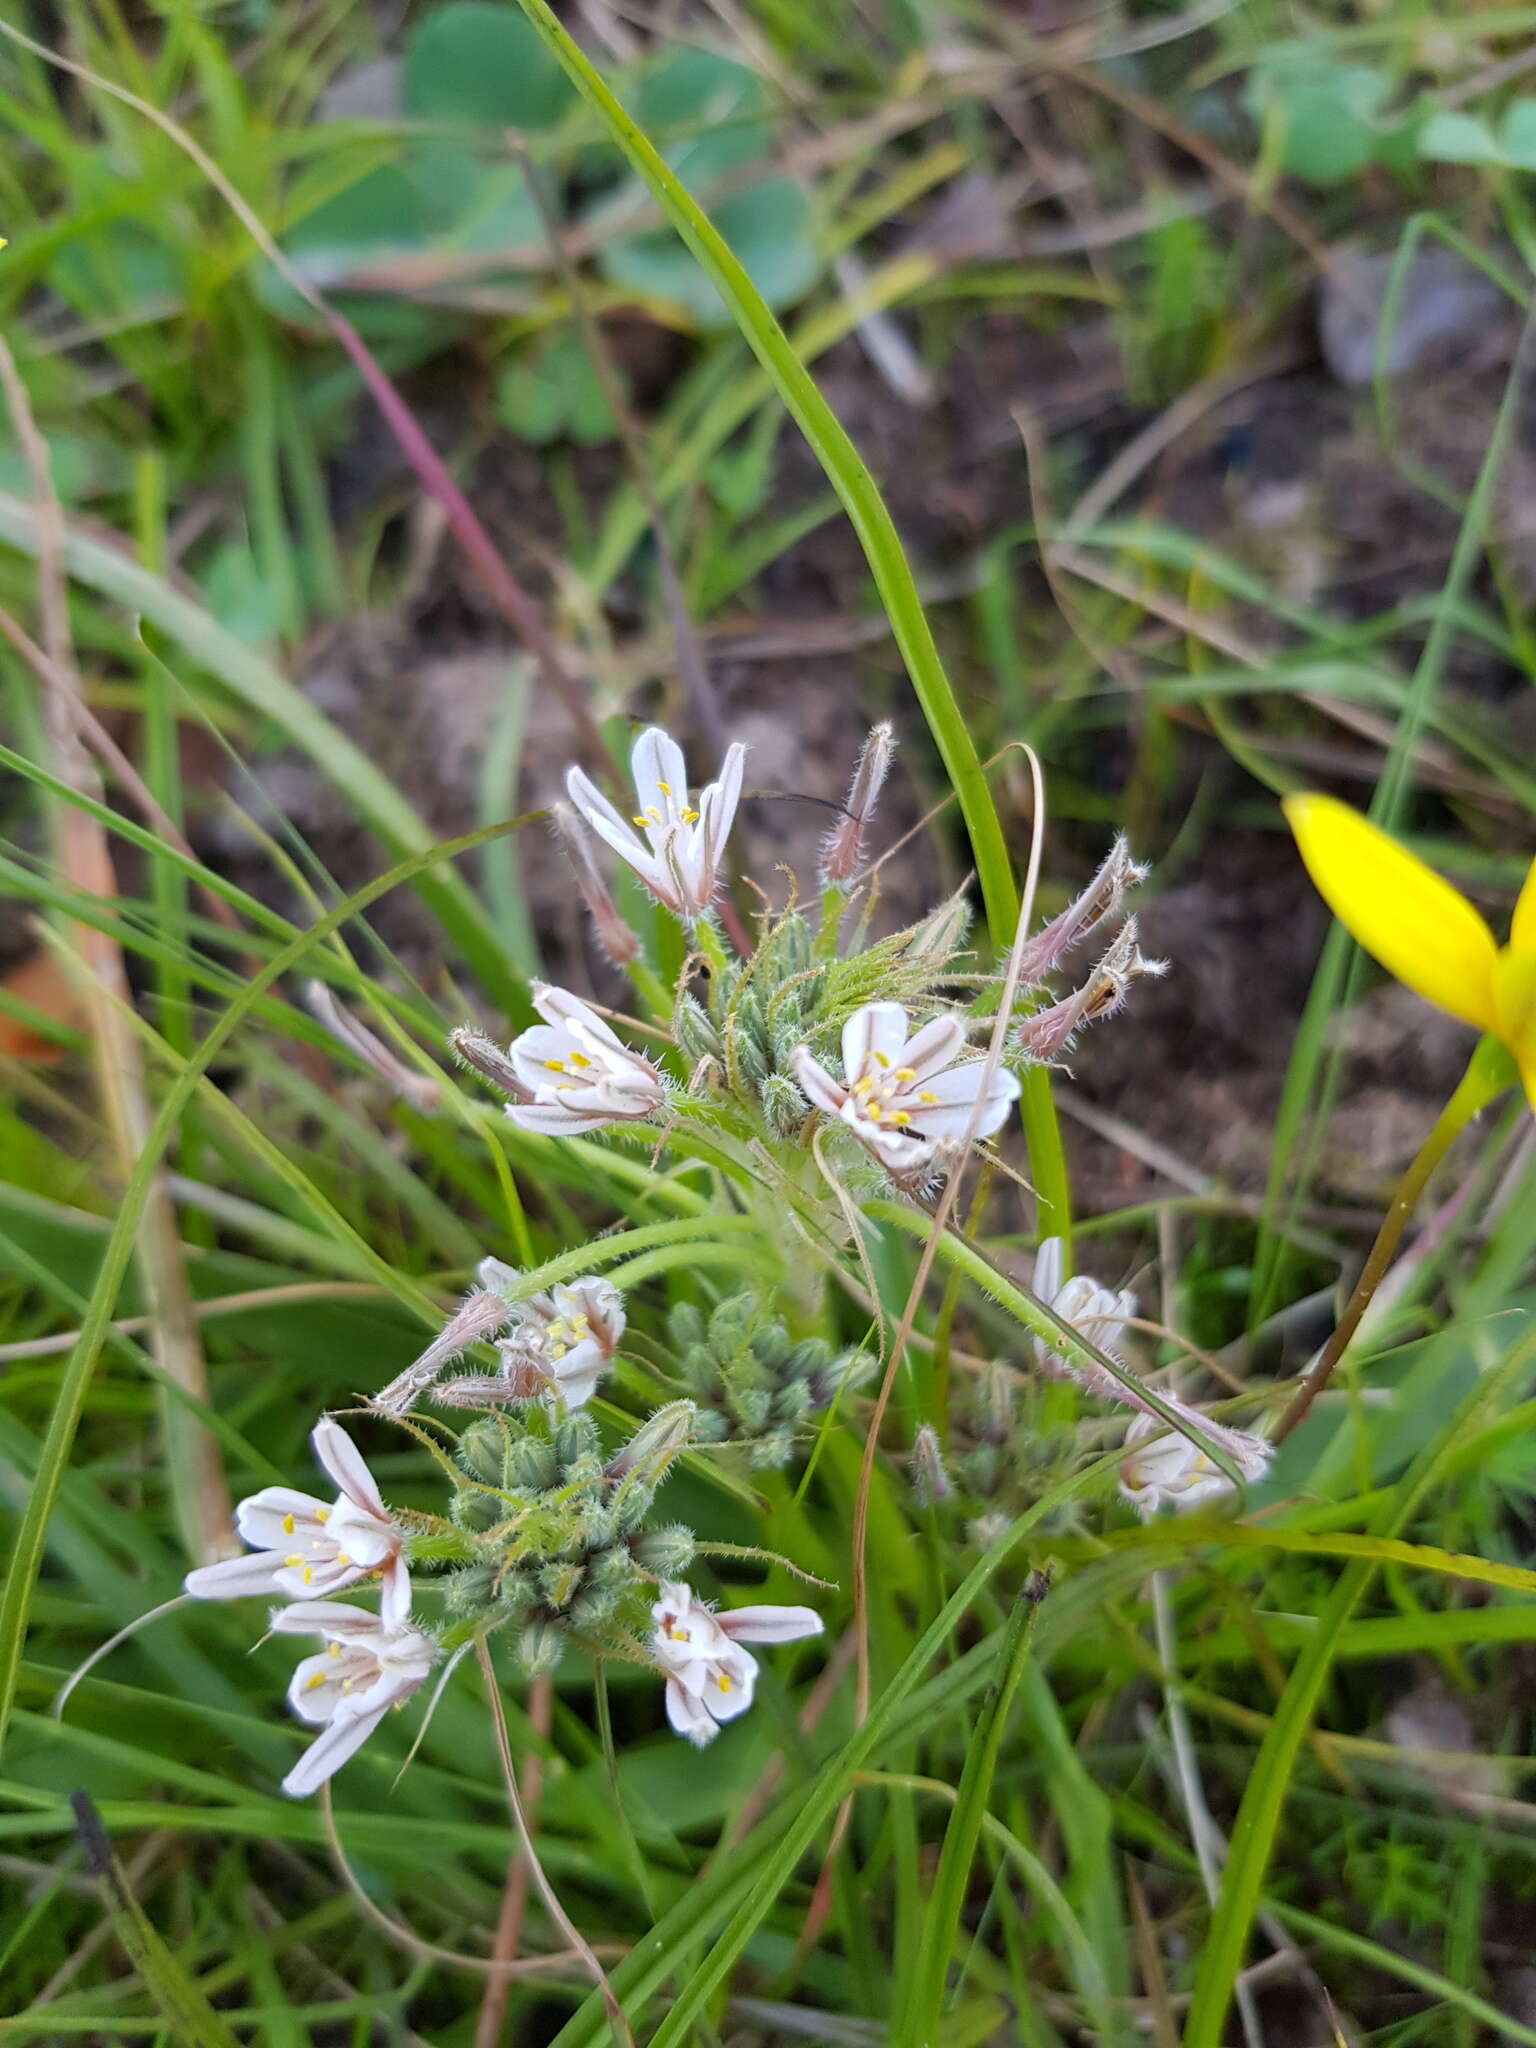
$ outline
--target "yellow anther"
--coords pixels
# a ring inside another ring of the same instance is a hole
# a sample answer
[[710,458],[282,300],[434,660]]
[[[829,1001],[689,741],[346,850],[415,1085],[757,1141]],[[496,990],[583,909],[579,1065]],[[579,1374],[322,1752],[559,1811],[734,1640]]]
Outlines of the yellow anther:
[[312,1583],[313,1573],[312,1568],[306,1565],[303,1570],[302,1577],[303,1583],[307,1586]]
[[285,1568],[294,1569],[304,1564],[304,1559],[301,1553],[285,1556],[284,1563]]
[[916,1078],[915,1068],[909,1067],[903,1067],[896,1070],[894,1078],[899,1082],[909,1083]]
[[571,1328],[576,1334],[584,1336],[589,1333],[590,1325],[588,1316],[583,1312],[579,1312],[571,1319]]
[[920,1091],[917,1098],[921,1104],[933,1105],[936,1104],[938,1099],[932,1092],[926,1091]]
[[890,1122],[899,1126],[904,1126],[912,1122],[911,1113],[901,1110],[889,1111]]
[[731,1682],[728,1675],[721,1673],[717,1675],[717,1684],[722,1694],[728,1694],[731,1690]]
[[315,1510],[315,1520],[322,1525],[328,1522],[332,1513],[332,1508],[322,1506]]
[[854,1095],[861,1099],[869,1095],[873,1088],[873,1079],[866,1076],[857,1083],[853,1090]]
[[877,1124],[881,1122],[887,1113],[878,1103],[870,1102],[867,1107],[867,1116],[870,1121]]
[[590,1067],[594,1063],[587,1056],[578,1052],[573,1052],[569,1057],[569,1064],[580,1071]]
[[673,793],[671,786],[666,782],[658,779],[656,786],[662,793],[671,796]]
[[346,1552],[338,1550],[336,1554],[335,1562],[344,1567],[351,1567],[352,1561]]
[[282,1526],[283,1533],[290,1536],[295,1533],[295,1516],[290,1512],[283,1517]]
[[547,1059],[544,1063],[547,1070],[557,1073],[563,1074],[567,1071],[565,1061],[556,1059]]
[[872,1056],[876,1063],[883,1069],[889,1069],[890,1063],[889,1057],[877,1049],[872,1051]]
[[341,1655],[341,1648],[338,1643],[332,1642],[327,1645],[327,1654],[332,1658],[339,1658]]
[[690,825],[698,821],[700,814],[697,810],[685,807],[679,813],[680,821]]
[[651,822],[645,814],[641,813],[633,814],[632,823],[640,827],[645,827]]
[[309,1691],[325,1684],[327,1681],[325,1672],[315,1672],[306,1681],[305,1690]]

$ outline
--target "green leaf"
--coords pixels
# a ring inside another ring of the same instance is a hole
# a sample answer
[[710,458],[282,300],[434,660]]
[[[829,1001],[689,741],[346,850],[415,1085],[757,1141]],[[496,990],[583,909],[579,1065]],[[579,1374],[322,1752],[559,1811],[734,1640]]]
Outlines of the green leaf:
[[613,438],[618,429],[602,383],[578,336],[569,334],[558,337],[541,354],[509,366],[499,381],[496,394],[497,414],[507,427],[532,445],[547,445],[565,435],[586,446]]
[[1376,145],[1374,119],[1386,97],[1389,83],[1384,74],[1368,66],[1341,66],[1329,51],[1301,42],[1274,50],[1254,72],[1249,87],[1249,101],[1260,118],[1279,127],[1282,164],[1286,172],[1324,187],[1348,181],[1373,161]]
[[1424,125],[1418,139],[1419,154],[1423,160],[1462,163],[1499,163],[1500,147],[1488,125],[1476,117],[1454,112],[1441,112],[1433,115]]
[[1499,152],[1504,162],[1515,168],[1536,172],[1536,99],[1527,98],[1511,102],[1504,112],[1499,131]]
[[[789,179],[775,179],[724,200],[712,210],[714,222],[769,307],[779,308],[802,296],[814,283],[822,265],[812,239],[811,203],[803,189]],[[604,251],[601,265],[612,282],[685,308],[700,328],[731,326],[733,316],[718,290],[671,231],[663,228]]]
[[656,138],[663,157],[696,197],[707,198],[709,185],[728,172],[768,157],[773,145],[773,131],[766,118],[766,96],[759,76],[747,67],[707,50],[675,46],[639,72],[633,83],[632,98],[637,120]]
[[403,90],[406,112],[415,119],[457,122],[492,128],[543,129],[555,125],[575,101],[575,93],[561,68],[515,8],[486,4],[481,0],[453,0],[432,14],[410,35],[405,48]]

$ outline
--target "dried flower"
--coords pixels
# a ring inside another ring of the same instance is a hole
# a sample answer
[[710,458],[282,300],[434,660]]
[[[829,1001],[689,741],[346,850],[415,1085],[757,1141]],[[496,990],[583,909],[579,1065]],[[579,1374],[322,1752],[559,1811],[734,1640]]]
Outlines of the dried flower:
[[315,1018],[400,1096],[424,1113],[439,1107],[445,1086],[441,1078],[412,1070],[376,1034],[341,1007],[330,987],[318,980],[310,980],[305,987],[305,1001]]
[[955,1064],[966,1042],[964,1020],[950,1012],[934,1019],[909,1038],[907,1010],[894,1002],[874,1002],[850,1015],[842,1032],[843,1083],[835,1082],[804,1045],[796,1047],[791,1060],[797,1081],[813,1105],[844,1122],[888,1170],[907,1175],[928,1166],[940,1141],[962,1140],[975,1118],[973,1135],[984,1138],[999,1129],[1020,1092],[1016,1076],[1000,1066],[994,1068],[981,1094],[986,1064],[978,1059]]
[[681,748],[662,728],[652,726],[639,737],[632,752],[632,773],[636,788],[636,812],[628,823],[578,766],[567,771],[567,793],[588,824],[631,867],[648,890],[679,918],[690,922],[708,911],[717,889],[719,863],[740,796],[746,749],[739,741],[728,748],[718,780],[701,790],[697,807],[689,806],[686,767]]
[[702,1604],[685,1584],[669,1583],[662,1585],[651,1615],[657,1626],[651,1640],[653,1654],[666,1679],[667,1718],[675,1731],[701,1746],[714,1739],[720,1724],[745,1712],[752,1704],[757,1668],[755,1659],[739,1645],[745,1642],[783,1643],[822,1633],[821,1618],[806,1607],[755,1606],[717,1614]]
[[409,1612],[411,1596],[400,1528],[386,1508],[369,1468],[344,1431],[330,1417],[322,1417],[310,1436],[316,1459],[338,1487],[338,1498],[331,1504],[285,1486],[269,1486],[237,1505],[236,1528],[253,1553],[192,1570],[185,1579],[185,1591],[198,1599],[226,1599],[276,1593],[300,1601],[334,1593],[371,1576],[379,1579],[383,1623],[398,1625]]
[[305,1797],[331,1778],[366,1739],[390,1709],[417,1692],[435,1661],[438,1646],[430,1635],[405,1621],[392,1626],[365,1610],[342,1603],[303,1601],[273,1614],[270,1627],[277,1633],[317,1634],[325,1639],[325,1649],[299,1663],[289,1687],[289,1705],[298,1717],[325,1729],[283,1781],[282,1789],[291,1797]]
[[1117,1012],[1123,1005],[1135,980],[1163,975],[1168,963],[1147,958],[1140,952],[1136,919],[1129,917],[1081,987],[1070,997],[1024,1018],[1013,1035],[1016,1049],[1031,1061],[1049,1062],[1071,1048],[1078,1031]]
[[574,870],[578,889],[592,918],[598,940],[609,960],[622,967],[639,957],[640,939],[623,919],[595,859],[589,832],[572,807],[558,802],[551,806],[551,821]]
[[821,874],[824,883],[845,888],[854,877],[862,857],[864,835],[890,768],[895,744],[892,725],[883,721],[871,730],[861,754],[841,818],[822,841]]
[[[1120,1491],[1145,1519],[1167,1505],[1184,1512],[1233,1494],[1233,1484],[1198,1445],[1178,1433],[1168,1431],[1158,1417],[1144,1412],[1134,1417],[1127,1431],[1126,1442],[1139,1447],[1121,1461],[1118,1476]],[[1265,1477],[1274,1449],[1264,1438],[1223,1426],[1177,1400],[1171,1404],[1188,1417],[1206,1437],[1228,1454],[1248,1485]]]
[[474,1344],[494,1337],[512,1319],[513,1307],[486,1278],[489,1267],[505,1273],[499,1262],[487,1260],[479,1267],[483,1286],[470,1292],[440,1335],[414,1362],[371,1399],[373,1408],[396,1417],[409,1411],[417,1396],[436,1381],[444,1369]]
[[909,1473],[913,1496],[920,1507],[927,1508],[951,1497],[954,1491],[954,1486],[946,1467],[937,1431],[930,1424],[924,1423],[918,1427],[914,1437],[909,1467]]
[[519,1098],[507,1105],[507,1115],[523,1130],[551,1135],[578,1135],[621,1121],[653,1120],[666,1104],[666,1083],[653,1063],[624,1045],[607,1023],[586,1004],[568,991],[535,982],[531,990],[534,1007],[544,1022],[522,1032],[507,1051]]
[[1055,971],[1067,953],[1103,923],[1117,915],[1127,890],[1144,881],[1151,868],[1134,860],[1127,839],[1120,834],[1094,877],[1078,898],[1027,943],[1020,958],[1021,986],[1035,987]]

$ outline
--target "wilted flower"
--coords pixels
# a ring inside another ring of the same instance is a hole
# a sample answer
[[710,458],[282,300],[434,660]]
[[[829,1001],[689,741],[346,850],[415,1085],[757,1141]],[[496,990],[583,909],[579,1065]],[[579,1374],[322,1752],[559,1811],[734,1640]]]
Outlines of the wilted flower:
[[317,1461],[337,1485],[339,1497],[329,1504],[285,1486],[270,1486],[237,1505],[236,1528],[253,1553],[192,1570],[185,1579],[185,1590],[196,1599],[225,1599],[275,1593],[303,1602],[336,1592],[370,1576],[380,1579],[381,1614],[387,1626],[402,1622],[409,1611],[411,1594],[401,1531],[387,1509],[367,1465],[344,1431],[330,1417],[322,1417],[310,1437]]
[[843,1083],[836,1082],[802,1044],[792,1052],[793,1074],[814,1106],[841,1119],[890,1171],[907,1175],[928,1165],[940,1141],[960,1141],[975,1118],[974,1136],[985,1138],[999,1129],[1020,1092],[1015,1075],[998,1065],[981,1092],[986,1063],[978,1059],[955,1064],[967,1040],[964,1020],[950,1012],[934,1019],[909,1038],[907,1010],[895,1002],[874,1002],[850,1015],[842,1030]]
[[[1040,1241],[1033,1276],[1033,1293],[1090,1344],[1113,1355],[1112,1344],[1126,1321],[1137,1314],[1137,1301],[1134,1293],[1108,1289],[1087,1275],[1076,1275],[1063,1282],[1063,1240],[1053,1236]],[[1063,1354],[1047,1339],[1037,1334],[1034,1339],[1035,1362],[1046,1369]]]
[[579,998],[564,990],[535,982],[531,990],[534,1007],[544,1022],[520,1033],[508,1050],[508,1062],[518,1098],[507,1105],[506,1115],[523,1130],[552,1135],[578,1135],[617,1122],[654,1119],[666,1104],[666,1083],[652,1062],[625,1046],[607,1023]]
[[1033,987],[1051,975],[1069,952],[1101,924],[1117,915],[1127,890],[1143,881],[1151,869],[1133,859],[1127,839],[1120,834],[1090,883],[1070,905],[1027,943],[1020,958],[1020,985]]
[[[1144,1413],[1133,1418],[1126,1435],[1126,1444],[1139,1446],[1120,1463],[1118,1477],[1121,1493],[1146,1519],[1166,1505],[1185,1512],[1234,1493],[1233,1484],[1198,1445],[1166,1427],[1156,1416]],[[1274,1449],[1264,1438],[1223,1426],[1174,1401],[1206,1437],[1228,1454],[1248,1485],[1265,1477]]]
[[445,1086],[440,1076],[420,1073],[408,1067],[395,1051],[341,1006],[331,989],[318,979],[306,983],[305,999],[313,1015],[365,1065],[388,1083],[401,1097],[423,1112],[439,1107]]
[[852,880],[862,856],[864,835],[890,767],[895,745],[892,726],[884,721],[871,730],[855,771],[842,816],[823,841],[820,872],[825,883],[843,886]]
[[438,1655],[433,1637],[404,1620],[392,1626],[367,1611],[342,1603],[304,1601],[274,1613],[270,1624],[275,1633],[317,1634],[325,1638],[325,1649],[299,1663],[289,1687],[289,1703],[296,1716],[325,1729],[283,1781],[283,1791],[293,1797],[307,1796],[332,1777],[377,1726],[387,1711],[419,1690]]
[[1136,919],[1129,917],[1081,987],[1070,996],[1023,1019],[1015,1033],[1015,1046],[1026,1058],[1047,1063],[1069,1049],[1079,1029],[1116,1013],[1123,1005],[1134,981],[1167,972],[1167,962],[1147,958],[1140,952]]
[[814,1611],[804,1607],[755,1606],[718,1614],[703,1605],[684,1583],[663,1583],[651,1615],[656,1624],[651,1650],[666,1679],[666,1710],[672,1728],[699,1746],[713,1740],[720,1724],[745,1712],[752,1702],[757,1668],[755,1659],[739,1646],[744,1642],[783,1643],[822,1633],[823,1624]]
[[716,893],[718,865],[740,797],[746,749],[739,741],[728,748],[718,780],[701,790],[697,807],[689,806],[686,767],[681,748],[662,728],[652,726],[639,737],[631,754],[638,809],[628,823],[578,766],[567,771],[568,795],[589,825],[631,867],[648,890],[677,917],[691,922],[708,910]]
[[443,1370],[476,1343],[487,1340],[506,1327],[513,1314],[513,1306],[496,1291],[494,1280],[486,1277],[489,1268],[506,1273],[499,1261],[485,1260],[478,1271],[483,1285],[471,1291],[439,1336],[415,1361],[371,1399],[373,1408],[396,1417],[408,1411],[418,1395],[436,1380]]

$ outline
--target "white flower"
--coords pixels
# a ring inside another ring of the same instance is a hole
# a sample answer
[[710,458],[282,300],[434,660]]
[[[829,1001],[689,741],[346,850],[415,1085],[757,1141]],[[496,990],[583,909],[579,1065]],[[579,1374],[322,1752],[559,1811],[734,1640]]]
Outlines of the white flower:
[[639,737],[632,752],[632,772],[636,788],[636,812],[627,823],[578,766],[567,770],[567,789],[571,800],[592,828],[632,868],[649,891],[680,919],[693,920],[708,910],[716,892],[718,866],[740,797],[746,749],[739,741],[728,748],[718,780],[701,790],[696,808],[689,805],[686,768],[681,748],[663,729],[652,726]]
[[[1125,1442],[1141,1446],[1121,1461],[1118,1478],[1122,1495],[1147,1519],[1166,1505],[1185,1512],[1234,1493],[1233,1484],[1197,1445],[1178,1433],[1167,1432],[1158,1417],[1143,1413],[1132,1419]],[[1258,1436],[1223,1426],[1182,1403],[1173,1402],[1207,1438],[1228,1454],[1248,1485],[1263,1479],[1273,1455],[1273,1446]]]
[[[1042,1240],[1037,1251],[1033,1280],[1033,1293],[1088,1342],[1113,1357],[1112,1343],[1125,1322],[1138,1313],[1135,1293],[1108,1289],[1087,1275],[1077,1275],[1063,1283],[1062,1241],[1058,1236]],[[1033,1343],[1037,1363],[1047,1368],[1053,1358],[1061,1355],[1049,1341],[1037,1335]]]
[[320,1634],[325,1640],[325,1649],[299,1663],[289,1687],[289,1703],[296,1716],[325,1729],[283,1781],[282,1790],[294,1798],[309,1795],[332,1776],[370,1734],[390,1708],[411,1696],[424,1683],[438,1652],[433,1637],[406,1621],[392,1626],[359,1607],[321,1601],[305,1601],[275,1612],[270,1625],[275,1633]]
[[508,1049],[517,1084],[527,1099],[507,1104],[506,1113],[521,1129],[552,1135],[577,1135],[617,1122],[654,1119],[666,1104],[666,1082],[649,1060],[627,1048],[602,1018],[570,992],[535,982],[532,988],[534,1007],[545,1022],[523,1031]]
[[720,1724],[745,1712],[752,1702],[757,1670],[756,1660],[740,1645],[744,1642],[783,1643],[822,1633],[821,1618],[806,1607],[755,1606],[718,1614],[702,1604],[684,1583],[663,1583],[651,1615],[656,1624],[651,1650],[666,1679],[666,1710],[672,1729],[701,1746],[714,1738]]
[[[842,1031],[843,1083],[836,1082],[802,1044],[791,1055],[795,1078],[810,1101],[826,1113],[840,1118],[889,1170],[907,1175],[928,1166],[940,1141],[958,1142],[969,1128],[984,1074],[983,1060],[956,1062],[967,1040],[964,1020],[950,1012],[933,1020],[909,1038],[907,1010],[893,1001],[866,1004],[847,1019]],[[1000,1129],[1020,1091],[1016,1076],[999,1065],[989,1079],[973,1134],[985,1138]]]
[[570,1411],[586,1405],[607,1370],[627,1322],[619,1290],[602,1277],[588,1276],[528,1298],[514,1310],[523,1331],[536,1336],[540,1349],[540,1362],[552,1405],[557,1395]]
[[322,1417],[310,1437],[316,1459],[338,1487],[339,1497],[330,1505],[289,1487],[271,1486],[239,1503],[235,1514],[237,1531],[255,1553],[191,1571],[184,1589],[195,1598],[223,1599],[275,1593],[303,1601],[337,1592],[373,1575],[380,1579],[381,1613],[386,1624],[400,1623],[409,1611],[411,1597],[401,1529],[388,1512],[366,1463],[344,1431],[329,1417]]

